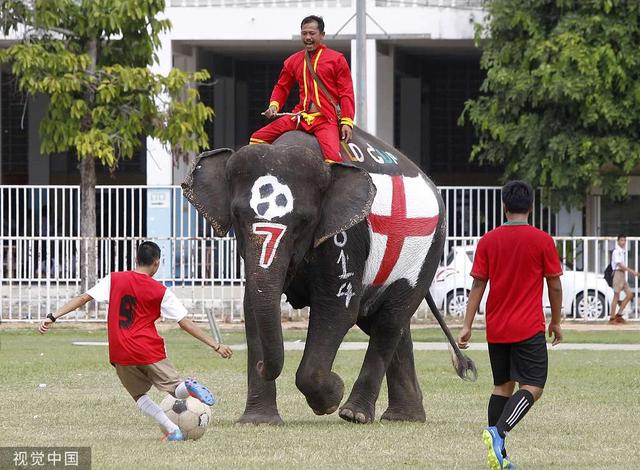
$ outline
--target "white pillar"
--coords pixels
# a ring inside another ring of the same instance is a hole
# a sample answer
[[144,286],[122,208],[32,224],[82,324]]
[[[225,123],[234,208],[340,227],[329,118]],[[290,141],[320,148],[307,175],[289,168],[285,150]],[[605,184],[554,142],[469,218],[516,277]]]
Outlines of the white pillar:
[[[376,131],[376,105],[377,101],[376,80],[377,71],[376,48],[376,39],[367,39],[366,44],[367,63],[366,72],[367,95],[366,106],[366,122],[362,122],[361,117],[356,113],[355,118],[355,122],[357,126],[370,133],[375,135]],[[354,91],[357,97],[357,85],[356,73],[358,56],[357,58],[356,41],[354,38],[351,42],[351,70],[354,87]]]
[[366,104],[367,110],[367,124],[366,128],[368,132],[374,135],[377,135],[377,60],[376,39],[367,39],[366,47],[367,61],[366,67],[367,79],[366,83],[367,89],[367,100]]
[[[148,136],[147,141],[146,180],[147,185],[171,185],[173,181],[173,161],[170,149],[162,145],[160,141]],[[169,73],[172,67],[172,44],[170,38],[166,34],[161,36],[161,46],[157,52],[159,63],[153,65],[151,69],[155,73],[166,75]]]

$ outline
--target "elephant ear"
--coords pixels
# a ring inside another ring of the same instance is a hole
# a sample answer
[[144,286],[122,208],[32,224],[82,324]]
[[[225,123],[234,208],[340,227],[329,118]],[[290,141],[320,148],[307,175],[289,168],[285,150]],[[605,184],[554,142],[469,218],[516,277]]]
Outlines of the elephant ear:
[[354,226],[364,220],[369,213],[376,193],[376,189],[371,177],[365,170],[353,166],[336,163],[331,165],[331,182],[325,193],[320,221],[316,229],[314,245],[316,247],[331,237]]
[[229,186],[225,176],[227,162],[233,151],[227,148],[223,148],[201,153],[196,159],[189,173],[182,184],[183,194],[197,210],[211,225],[216,236],[221,237],[225,236],[231,227],[230,202]]

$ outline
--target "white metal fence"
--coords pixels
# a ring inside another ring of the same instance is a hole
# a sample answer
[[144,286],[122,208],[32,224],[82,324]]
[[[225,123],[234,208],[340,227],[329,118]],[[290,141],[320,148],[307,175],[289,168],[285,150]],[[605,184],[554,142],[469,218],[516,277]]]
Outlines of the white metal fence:
[[[114,270],[132,268],[134,264],[135,247],[143,238],[121,237],[90,239],[57,236],[39,237],[2,237],[0,291],[1,321],[29,321],[41,319],[64,303],[71,297],[82,292],[83,282],[88,273],[81,272],[80,255],[86,253],[86,245],[93,242],[97,253],[96,278],[101,277]],[[204,319],[208,310],[220,321],[234,322],[243,320],[242,302],[244,287],[244,275],[242,263],[237,254],[235,238],[214,239],[207,237],[173,237],[154,239],[165,247],[165,261],[171,268],[167,274],[155,277],[174,290],[197,319]],[[614,239],[587,237],[574,238],[556,237],[558,251],[565,267],[562,279],[564,291],[563,308],[565,318],[606,321],[614,292],[605,282],[602,274],[608,262]],[[432,288],[437,303],[450,315],[461,315],[471,284],[470,271],[477,237],[453,237],[448,240],[443,258]],[[68,320],[85,321],[105,321],[106,306],[91,303],[86,309],[68,316]],[[628,241],[629,265],[634,269],[638,268],[639,240],[631,237]],[[628,320],[640,319],[637,295],[624,313]],[[302,312],[296,311],[283,302],[283,316],[299,317]],[[630,279],[633,292],[638,291],[638,279]],[[415,318],[423,318],[428,314],[423,308]]]
[[[17,321],[41,318],[56,308],[68,298],[79,293],[88,274],[80,272],[80,257],[88,243],[95,244],[97,256],[96,278],[101,277],[112,271],[132,269],[136,244],[142,239],[154,239],[161,245],[165,259],[156,278],[173,287],[194,314],[203,315],[210,309],[219,320],[240,321],[242,316],[243,273],[234,238],[214,239],[211,228],[183,196],[180,186],[153,187],[141,186],[99,186],[96,190],[97,239],[92,240],[80,238],[80,195],[78,186],[0,186],[0,268],[0,307],[2,320]],[[456,247],[471,243],[480,236],[503,222],[499,187],[440,187],[448,214],[448,243],[443,262]],[[560,246],[568,264],[601,273],[606,263],[606,243],[604,239],[560,239]],[[554,234],[557,226],[557,216],[545,208],[538,193],[531,224]],[[104,308],[93,305],[71,318],[79,320],[104,320]],[[300,314],[285,306],[285,315],[294,316]],[[635,244],[632,253],[638,253]],[[462,288],[463,299],[467,292]]]
[[[97,186],[96,193],[97,238],[158,236],[163,237],[213,237],[212,229],[183,196],[180,186]],[[80,233],[80,192],[78,186],[15,186],[5,185],[0,187],[0,238],[11,237],[78,237]],[[496,186],[441,186],[440,190],[447,209],[448,237],[467,237],[480,236],[504,222],[501,199],[501,188]],[[533,225],[552,234],[556,233],[557,215],[542,204],[542,193],[538,190],[531,220]]]

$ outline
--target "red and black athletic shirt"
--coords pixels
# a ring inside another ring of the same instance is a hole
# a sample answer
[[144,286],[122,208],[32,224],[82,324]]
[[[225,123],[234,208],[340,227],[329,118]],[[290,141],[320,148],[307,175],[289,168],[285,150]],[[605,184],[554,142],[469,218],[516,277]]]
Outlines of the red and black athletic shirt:
[[146,274],[133,271],[111,273],[86,293],[97,301],[109,303],[108,314],[108,334],[110,363],[122,365],[146,365],[155,363],[166,358],[164,341],[157,333],[155,322],[161,315],[167,319],[179,321],[185,317],[187,310],[173,293],[163,285]]
[[486,334],[488,343],[512,343],[525,340],[545,330],[545,320],[542,302],[544,278],[562,276],[562,269],[554,241],[547,233],[524,223],[507,223],[483,235],[477,246],[471,274],[474,278],[490,281],[486,310]]

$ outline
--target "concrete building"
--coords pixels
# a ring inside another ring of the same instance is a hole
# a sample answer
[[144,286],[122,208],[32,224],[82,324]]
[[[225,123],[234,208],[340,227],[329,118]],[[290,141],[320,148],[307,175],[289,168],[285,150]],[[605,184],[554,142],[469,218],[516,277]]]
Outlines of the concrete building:
[[[500,184],[501,168],[482,167],[467,161],[475,134],[469,126],[460,127],[457,123],[465,101],[476,96],[484,75],[479,66],[480,53],[473,43],[474,22],[482,20],[481,0],[367,0],[367,122],[356,121],[358,125],[391,143],[415,160],[439,185],[487,186]],[[211,147],[238,147],[247,143],[250,133],[265,123],[259,113],[264,110],[284,59],[299,48],[300,19],[310,14],[322,15],[325,20],[327,45],[346,54],[354,75],[357,61],[355,42],[355,0],[168,0],[165,13],[174,26],[162,39],[157,72],[167,73],[173,66],[192,71],[204,68],[214,77],[209,85],[200,88],[202,99],[214,108],[217,117],[207,128]],[[6,67],[0,76],[1,184],[73,184],[78,182],[78,173],[73,155],[46,157],[39,153],[38,125],[46,109],[46,99],[32,96],[26,100],[16,92],[13,78]],[[562,213],[559,218],[558,234],[607,235],[620,231],[640,233],[639,222],[623,222],[630,220],[640,221],[640,183],[634,180],[632,202],[622,206],[602,201],[597,194],[588,199],[585,212]],[[98,177],[100,184],[132,184],[165,185],[179,184],[185,175],[186,164],[174,164],[171,154],[155,141],[148,138],[145,146],[133,160],[122,163],[115,177],[102,168]],[[627,211],[635,207],[636,217],[619,219],[616,211]],[[289,99],[291,104],[297,95],[294,91]]]

